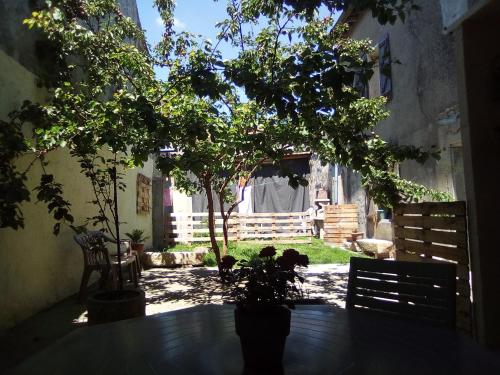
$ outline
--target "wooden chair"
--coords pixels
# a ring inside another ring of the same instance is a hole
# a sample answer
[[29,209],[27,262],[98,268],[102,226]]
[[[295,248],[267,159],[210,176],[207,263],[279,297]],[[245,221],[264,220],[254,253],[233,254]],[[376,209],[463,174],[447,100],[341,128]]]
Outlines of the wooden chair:
[[84,262],[84,268],[79,293],[79,301],[81,302],[85,300],[88,282],[93,271],[100,272],[99,289],[104,289],[111,273],[112,279],[112,284],[113,288],[117,288],[118,271],[118,267],[128,266],[131,278],[135,286],[138,287],[137,274],[137,265],[135,256],[124,253],[120,263],[116,256],[110,257],[104,242],[109,242],[116,243],[116,241],[100,231],[90,231],[73,236],[75,241],[79,244],[83,252]]
[[456,319],[456,266],[451,263],[430,263],[390,261],[351,257],[346,304],[346,308],[369,310],[392,314],[396,316],[421,320],[455,329]]

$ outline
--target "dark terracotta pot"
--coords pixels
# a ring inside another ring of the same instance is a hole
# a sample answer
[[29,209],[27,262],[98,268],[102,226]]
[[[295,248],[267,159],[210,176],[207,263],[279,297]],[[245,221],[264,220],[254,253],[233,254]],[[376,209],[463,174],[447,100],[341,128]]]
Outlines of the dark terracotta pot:
[[137,243],[133,243],[132,245],[131,243],[131,249],[138,252],[140,254],[142,254],[144,251],[145,245],[141,243],[142,244]]
[[282,366],[282,362],[286,339],[290,331],[290,327],[291,311],[285,306],[268,306],[256,309],[252,309],[237,307],[235,310],[235,321],[236,333],[239,335],[246,369],[247,368],[261,370],[277,369],[278,373]]
[[87,300],[88,320],[88,324],[92,325],[116,321],[138,317],[145,316],[145,292],[139,289],[125,289],[123,290],[99,291],[90,296]]

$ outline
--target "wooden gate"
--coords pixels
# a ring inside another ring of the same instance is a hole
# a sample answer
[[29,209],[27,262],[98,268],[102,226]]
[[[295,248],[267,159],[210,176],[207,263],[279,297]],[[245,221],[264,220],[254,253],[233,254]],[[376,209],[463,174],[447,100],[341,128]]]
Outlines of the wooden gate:
[[412,204],[400,204],[393,209],[394,240],[396,248],[396,260],[418,261],[451,262],[455,263],[457,267],[457,329],[472,334],[471,303],[471,295],[470,288],[466,206],[465,201],[457,202],[443,202],[439,203],[431,202]]

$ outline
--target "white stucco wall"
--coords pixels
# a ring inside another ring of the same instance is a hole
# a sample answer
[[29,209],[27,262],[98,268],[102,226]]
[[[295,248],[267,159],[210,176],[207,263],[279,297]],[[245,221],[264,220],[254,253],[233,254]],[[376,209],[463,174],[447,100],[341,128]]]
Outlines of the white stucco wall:
[[[25,219],[25,228],[21,230],[0,229],[0,330],[7,328],[62,299],[78,291],[83,267],[83,258],[80,249],[72,238],[73,232],[68,226],[62,226],[60,234],[56,237],[51,233],[54,221],[48,213],[45,205],[36,201],[35,193],[30,202],[22,206]],[[57,181],[64,185],[64,196],[72,203],[72,213],[75,218],[75,223],[82,223],[84,219],[95,214],[95,208],[87,202],[92,199],[91,186],[89,181],[79,173],[80,169],[78,164],[70,158],[66,150],[59,150],[49,155],[47,159],[50,163],[46,170],[55,176]],[[0,117],[4,119],[10,111],[19,107],[23,100],[43,101],[46,92],[36,87],[36,77],[0,49]],[[151,237],[151,214],[136,215],[136,180],[138,171],[150,178],[152,174],[153,164],[150,160],[143,168],[136,170],[129,170],[124,179],[128,189],[119,196],[121,221],[126,222],[121,226],[122,234],[134,228],[144,229],[147,236]],[[42,173],[36,164],[28,176],[27,185],[31,191],[37,184]],[[27,165],[31,159],[24,157],[18,163],[20,170]],[[145,245],[150,246],[151,238]]]

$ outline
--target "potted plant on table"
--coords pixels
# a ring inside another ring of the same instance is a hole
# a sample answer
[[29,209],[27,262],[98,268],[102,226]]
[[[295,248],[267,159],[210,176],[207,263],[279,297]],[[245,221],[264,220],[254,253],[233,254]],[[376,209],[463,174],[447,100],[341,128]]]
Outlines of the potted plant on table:
[[233,286],[231,294],[236,303],[235,316],[235,327],[241,343],[245,367],[258,370],[282,368],[282,361],[286,339],[290,331],[291,312],[289,308],[293,308],[293,301],[302,298],[302,291],[299,284],[305,280],[294,270],[298,266],[307,266],[309,262],[307,255],[299,254],[295,249],[288,249],[284,251],[282,256],[276,257],[276,249],[271,246],[262,249],[258,257],[249,261],[244,260],[239,262],[240,269],[232,270],[237,261],[231,256],[222,257],[222,265],[224,280]]
[[144,251],[144,241],[145,241],[150,237],[144,236],[144,231],[139,229],[135,229],[130,233],[125,233],[127,237],[131,240],[131,249],[138,252],[141,255]]

